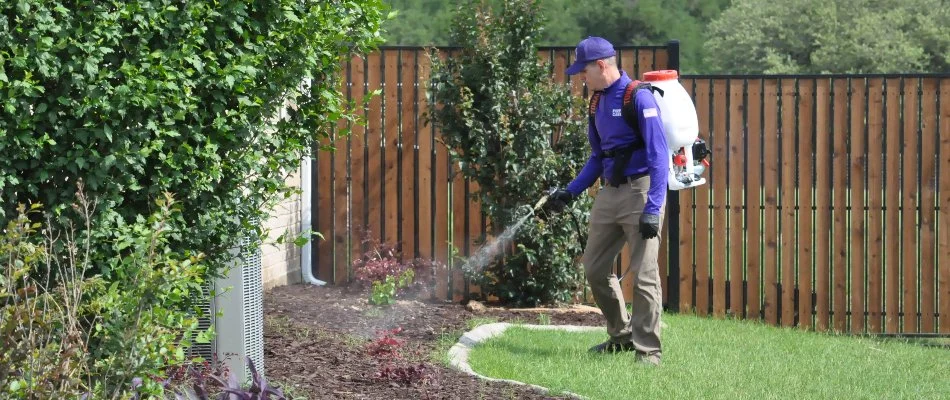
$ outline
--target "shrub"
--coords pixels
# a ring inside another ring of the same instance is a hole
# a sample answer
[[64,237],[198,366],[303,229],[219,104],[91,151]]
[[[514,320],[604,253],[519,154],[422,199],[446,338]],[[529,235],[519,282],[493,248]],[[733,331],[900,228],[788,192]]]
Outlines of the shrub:
[[[325,142],[340,119],[353,119],[342,100],[337,83],[341,57],[373,48],[381,39],[379,30],[384,6],[380,0],[299,1],[171,2],[164,0],[72,2],[67,6],[50,0],[0,1],[0,153],[0,218],[12,218],[17,204],[42,203],[62,227],[80,218],[69,209],[79,178],[85,182],[89,197],[99,199],[99,210],[90,228],[94,229],[92,259],[106,260],[123,251],[107,244],[119,241],[114,232],[152,213],[155,200],[172,191],[184,207],[168,224],[187,228],[188,234],[169,237],[170,246],[180,252],[204,253],[212,272],[217,272],[230,260],[229,248],[250,230],[261,230],[249,221],[265,220],[275,201],[294,192],[284,182],[303,157]],[[97,262],[107,280],[112,278],[106,264]]]
[[[84,229],[85,237],[76,237],[73,230],[60,232],[29,221],[29,215],[39,213],[39,205],[28,211],[23,206],[0,237],[0,259],[4,270],[0,280],[0,332],[3,345],[0,354],[0,389],[11,398],[76,398],[82,393],[91,394],[93,398],[125,398],[129,390],[128,382],[135,376],[157,376],[168,366],[186,362],[185,351],[190,344],[186,339],[196,330],[200,310],[192,308],[191,300],[200,297],[206,269],[201,256],[175,253],[168,246],[168,237],[181,234],[166,224],[181,207],[169,196],[156,202],[156,213],[119,229],[116,235],[125,254],[108,261],[112,279],[108,281],[96,273],[90,258],[91,229]],[[93,219],[94,205],[80,194],[75,208],[89,221]],[[146,381],[141,390],[151,394],[161,394],[163,388],[155,381]]]
[[38,214],[39,205],[34,205],[29,211],[21,205],[17,217],[8,222],[0,237],[0,265],[4,269],[0,275],[0,393],[2,398],[27,398],[33,396],[48,398],[74,398],[82,394],[86,383],[83,378],[89,376],[84,337],[88,336],[80,322],[81,308],[75,303],[92,283],[75,275],[64,275],[59,282],[47,284],[34,278],[43,273],[42,268],[49,266],[50,257],[46,247],[30,242],[42,224],[29,222],[28,214]]
[[[450,39],[462,49],[443,61],[434,56],[431,83],[429,122],[439,127],[451,158],[465,178],[477,182],[481,190],[476,193],[490,224],[490,232],[495,238],[524,215],[550,187],[564,185],[578,173],[587,157],[585,101],[571,95],[568,85],[553,83],[551,65],[540,65],[536,46],[543,23],[538,0],[513,0],[505,3],[498,14],[486,3],[469,1],[458,8]],[[514,244],[504,258],[492,263],[482,270],[467,271],[487,295],[493,295],[505,302],[532,305],[570,300],[583,277],[573,261],[582,251],[577,232],[587,226],[586,212],[590,206],[590,197],[582,196],[571,206],[577,217],[576,223],[562,214],[544,222],[537,220],[527,224],[514,236]]]
[[[264,220],[275,202],[294,192],[284,182],[303,156],[325,145],[338,121],[353,119],[337,87],[341,57],[371,49],[381,41],[379,29],[385,7],[380,0],[292,0],[220,2],[171,2],[164,0],[62,2],[46,0],[0,1],[0,192],[0,223],[11,221],[31,229],[40,221],[49,232],[62,232],[68,240],[45,239],[22,230],[7,239],[6,268],[17,277],[4,283],[3,328],[15,330],[28,326],[31,337],[7,336],[19,340],[2,350],[0,390],[15,390],[14,397],[27,393],[51,393],[51,398],[73,398],[74,390],[90,390],[96,399],[128,393],[131,376],[160,376],[167,367],[183,362],[183,351],[196,324],[190,301],[200,297],[199,286],[209,276],[220,275],[232,256],[230,250],[245,235],[266,237],[251,221]],[[44,212],[18,216],[18,204],[44,204]],[[80,182],[94,205],[73,207]],[[141,390],[155,394],[162,390],[146,379]],[[178,203],[172,211],[166,193],[174,193]]]

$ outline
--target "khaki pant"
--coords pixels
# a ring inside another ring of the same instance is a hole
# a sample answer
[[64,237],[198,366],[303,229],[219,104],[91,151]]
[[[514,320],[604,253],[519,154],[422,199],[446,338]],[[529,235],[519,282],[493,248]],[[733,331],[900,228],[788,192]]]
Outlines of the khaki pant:
[[[636,350],[649,354],[659,354],[661,350],[660,331],[660,320],[662,308],[662,296],[657,259],[660,237],[644,240],[639,230],[639,219],[646,203],[650,180],[648,175],[616,187],[605,186],[597,193],[590,219],[590,232],[582,262],[596,302],[606,319],[610,341],[617,343],[632,342]],[[630,244],[631,255],[628,275],[633,279],[634,287],[632,303],[632,315],[628,316],[622,291],[618,279],[613,270],[615,258],[622,249],[625,242]],[[661,226],[665,208],[664,204],[660,211]]]

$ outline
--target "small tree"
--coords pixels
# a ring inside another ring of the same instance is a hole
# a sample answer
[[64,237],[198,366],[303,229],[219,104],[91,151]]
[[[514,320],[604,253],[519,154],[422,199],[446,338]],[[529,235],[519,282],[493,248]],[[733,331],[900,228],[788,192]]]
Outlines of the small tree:
[[[428,119],[440,128],[451,158],[465,178],[477,182],[482,190],[474,194],[481,201],[483,214],[488,217],[490,232],[495,237],[527,213],[549,187],[565,184],[576,175],[586,159],[586,118],[583,100],[571,95],[568,85],[553,83],[550,65],[539,64],[535,42],[541,38],[542,17],[538,0],[517,0],[504,3],[497,15],[488,4],[470,1],[458,7],[450,39],[462,49],[441,62],[433,55],[432,90],[428,97],[433,110]],[[536,219],[524,226],[516,236],[508,254],[480,271],[469,271],[486,295],[494,295],[506,302],[525,304],[549,303],[569,300],[581,279],[574,259],[582,252],[577,226],[564,213],[546,222]],[[572,205],[580,229],[586,228],[586,212],[591,200],[584,196]]]
[[780,2],[764,0],[737,0],[710,25],[707,43],[710,66],[715,70],[731,73],[886,73],[946,71],[950,65],[950,13],[942,0],[841,0],[837,1],[795,0]]

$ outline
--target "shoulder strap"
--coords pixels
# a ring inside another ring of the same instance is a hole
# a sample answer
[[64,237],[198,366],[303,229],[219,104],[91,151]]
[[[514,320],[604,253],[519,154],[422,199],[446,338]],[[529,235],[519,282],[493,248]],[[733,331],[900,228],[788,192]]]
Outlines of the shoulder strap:
[[639,125],[636,116],[635,94],[640,90],[645,89],[658,93],[662,96],[664,95],[664,90],[652,85],[648,82],[644,82],[636,80],[630,82],[625,89],[621,110],[622,116],[626,122],[634,131],[637,136],[639,136]]
[[599,100],[602,94],[602,91],[594,91],[590,97],[589,110],[589,115],[591,116],[595,115],[599,104]]
[[593,129],[595,134],[599,136],[596,126],[595,117],[596,112],[599,105],[599,101],[602,94],[602,91],[595,91],[591,94],[589,106],[589,113],[588,118],[590,127]]

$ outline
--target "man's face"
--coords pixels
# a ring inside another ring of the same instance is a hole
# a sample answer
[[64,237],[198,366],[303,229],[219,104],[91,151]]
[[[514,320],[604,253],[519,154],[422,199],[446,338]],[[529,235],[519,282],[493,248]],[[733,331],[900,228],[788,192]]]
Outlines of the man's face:
[[582,82],[585,82],[590,90],[602,90],[606,88],[606,62],[603,60],[597,60],[587,64],[586,66],[578,75]]

